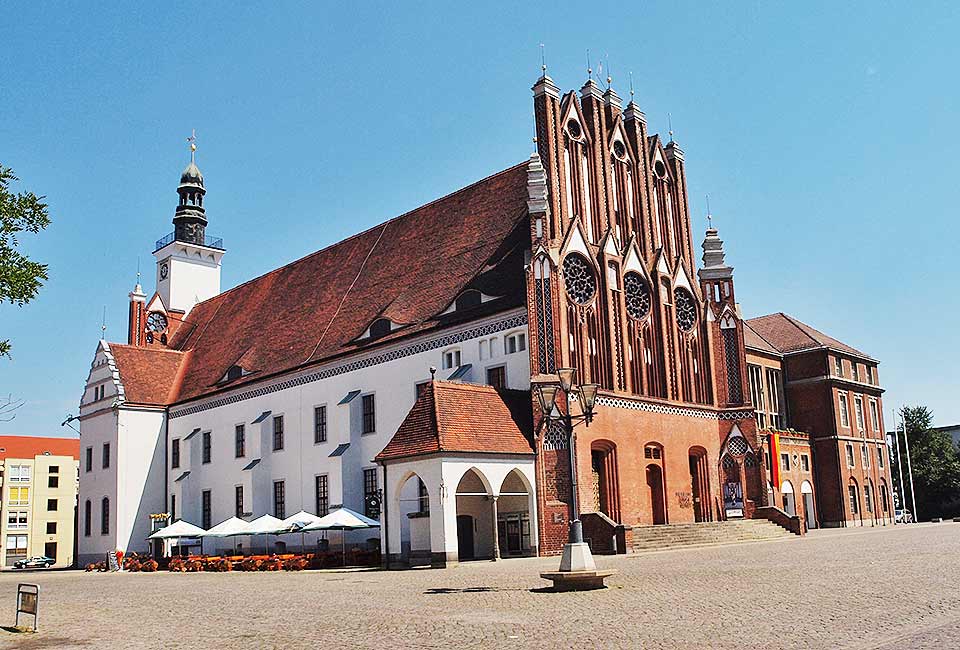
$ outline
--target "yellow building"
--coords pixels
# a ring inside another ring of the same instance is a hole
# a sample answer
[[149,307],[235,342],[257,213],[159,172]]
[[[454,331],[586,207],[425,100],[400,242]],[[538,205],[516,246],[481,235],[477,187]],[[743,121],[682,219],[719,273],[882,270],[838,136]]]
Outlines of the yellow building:
[[79,477],[79,439],[20,436],[0,436],[0,524],[0,567],[7,570],[18,560],[41,556],[53,558],[57,567],[71,567],[74,562],[76,511]]

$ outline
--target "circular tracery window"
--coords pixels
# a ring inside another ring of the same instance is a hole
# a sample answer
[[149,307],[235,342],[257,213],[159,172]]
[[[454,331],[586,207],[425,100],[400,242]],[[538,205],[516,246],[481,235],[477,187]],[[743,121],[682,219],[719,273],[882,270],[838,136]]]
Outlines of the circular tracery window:
[[625,146],[622,141],[616,140],[613,145],[613,151],[616,157],[620,158],[624,158],[626,154],[626,150]]
[[677,326],[683,331],[688,332],[692,330],[697,320],[697,311],[694,299],[690,292],[683,288],[677,288],[674,292],[674,300]]
[[649,286],[640,274],[631,271],[625,274],[624,278],[624,282],[626,309],[629,316],[637,320],[644,318],[649,312],[651,303]]
[[582,130],[579,124],[576,120],[570,119],[567,124],[567,130],[570,136],[574,139],[579,139],[582,134]]
[[585,305],[592,300],[596,291],[596,281],[590,264],[584,257],[578,254],[570,254],[563,261],[563,272],[566,290],[569,297],[578,304]]

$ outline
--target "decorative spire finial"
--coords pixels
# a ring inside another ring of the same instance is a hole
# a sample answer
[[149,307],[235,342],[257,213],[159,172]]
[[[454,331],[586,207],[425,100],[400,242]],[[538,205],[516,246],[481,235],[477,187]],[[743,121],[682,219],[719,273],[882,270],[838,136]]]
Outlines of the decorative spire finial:
[[712,223],[712,215],[710,209],[709,195],[706,195],[706,201],[707,215],[706,215],[708,222],[708,228],[713,228]]
[[189,148],[191,153],[191,162],[195,162],[195,153],[197,149],[196,140],[197,140],[196,136],[195,129],[192,129],[192,133],[190,137],[186,138],[189,144]]
[[539,44],[540,49],[541,67],[542,76],[546,76],[547,66],[545,62],[545,55],[544,51],[545,47],[543,42]]
[[586,52],[588,79],[592,80],[592,76],[593,72],[590,59],[590,52],[589,47]]
[[106,307],[104,304],[102,316],[101,333],[101,340],[105,340],[105,333],[107,329],[106,322]]
[[612,76],[610,67],[609,62],[609,54],[606,55],[607,69],[607,76],[606,78],[607,88],[610,89],[612,82]]
[[628,73],[629,79],[629,92],[631,99],[631,104],[634,100],[634,94],[633,78],[632,71]]
[[674,132],[672,126],[672,117],[671,113],[668,113],[668,132],[670,140],[668,141],[672,143],[674,140],[673,135],[674,137]]

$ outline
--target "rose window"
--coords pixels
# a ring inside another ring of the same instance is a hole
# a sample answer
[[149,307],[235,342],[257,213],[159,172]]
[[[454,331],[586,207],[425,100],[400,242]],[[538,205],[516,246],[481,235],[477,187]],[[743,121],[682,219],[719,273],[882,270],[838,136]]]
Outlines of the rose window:
[[566,291],[571,300],[580,305],[586,305],[592,300],[596,291],[596,281],[590,264],[582,255],[572,254],[566,257],[563,263],[563,272]]
[[745,438],[738,436],[730,439],[728,443],[728,452],[737,456],[744,455],[748,449],[748,445]]
[[629,316],[634,319],[639,320],[645,317],[649,312],[651,304],[650,292],[649,287],[643,278],[637,272],[628,272],[624,277],[624,282],[626,309]]
[[684,332],[688,332],[693,329],[697,319],[697,310],[693,296],[686,289],[678,288],[674,292],[674,300],[677,326]]

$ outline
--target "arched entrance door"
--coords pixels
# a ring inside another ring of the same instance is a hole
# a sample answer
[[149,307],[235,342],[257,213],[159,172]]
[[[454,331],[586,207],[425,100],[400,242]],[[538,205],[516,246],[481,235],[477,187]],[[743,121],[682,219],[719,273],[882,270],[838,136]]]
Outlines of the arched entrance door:
[[648,442],[644,448],[644,459],[647,464],[645,470],[645,477],[649,499],[650,515],[650,521],[655,525],[662,525],[668,522],[664,469],[664,453],[663,446],[657,442]]
[[649,490],[652,509],[652,517],[654,525],[666,524],[666,517],[662,469],[659,465],[653,464],[649,464],[646,468],[646,482]]
[[689,464],[692,502],[694,513],[694,521],[699,522],[710,521],[710,497],[708,473],[706,462],[706,450],[700,447],[694,447],[689,450]]
[[495,502],[487,480],[475,467],[465,472],[456,489],[456,510],[458,558],[462,560],[495,558],[495,536],[494,507]]
[[614,443],[604,440],[598,440],[591,443],[591,463],[594,499],[594,510],[605,514],[616,522],[620,522],[620,502],[616,447]]
[[397,505],[400,519],[400,560],[410,566],[429,565],[432,560],[430,507],[429,488],[417,473],[411,473],[399,488]]
[[796,509],[796,501],[792,484],[789,480],[782,483],[781,487],[781,491],[783,502],[783,510],[789,515],[794,516],[797,514]]
[[523,475],[518,469],[513,469],[505,477],[500,488],[498,500],[498,518],[497,527],[501,557],[521,556],[533,554],[533,545],[530,512],[531,492]]
[[817,528],[817,521],[814,503],[812,484],[805,479],[801,485],[801,492],[803,500],[803,508],[807,527],[811,529]]

